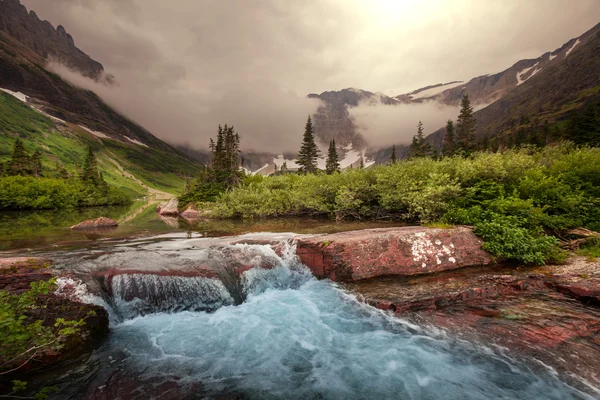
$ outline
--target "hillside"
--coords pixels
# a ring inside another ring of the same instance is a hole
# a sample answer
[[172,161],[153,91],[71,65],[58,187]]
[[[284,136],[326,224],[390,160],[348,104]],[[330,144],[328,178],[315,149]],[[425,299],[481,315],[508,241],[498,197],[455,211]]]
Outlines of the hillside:
[[175,194],[183,189],[185,176],[194,176],[203,168],[200,163],[157,138],[143,128],[110,108],[93,92],[77,88],[44,68],[49,58],[56,59],[87,76],[109,83],[100,64],[75,47],[73,38],[61,27],[54,29],[49,22],[40,20],[34,12],[29,12],[16,0],[3,0],[0,4],[0,88],[15,96],[1,95],[0,111],[2,116],[0,158],[7,155],[7,143],[13,142],[16,137],[22,137],[29,149],[41,147],[44,152],[44,163],[51,163],[59,160],[67,166],[82,160],[81,155],[88,143],[99,153],[108,182],[143,193],[147,192],[147,187]]

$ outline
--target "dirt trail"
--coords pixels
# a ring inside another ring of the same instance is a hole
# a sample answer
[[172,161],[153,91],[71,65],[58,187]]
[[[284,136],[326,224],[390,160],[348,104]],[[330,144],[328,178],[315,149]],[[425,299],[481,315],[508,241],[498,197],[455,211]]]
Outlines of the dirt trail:
[[117,167],[123,174],[127,178],[132,180],[141,186],[148,190],[148,195],[157,199],[171,199],[175,197],[173,194],[161,191],[150,187],[146,184],[130,173],[125,170],[116,160],[110,157],[106,158]]

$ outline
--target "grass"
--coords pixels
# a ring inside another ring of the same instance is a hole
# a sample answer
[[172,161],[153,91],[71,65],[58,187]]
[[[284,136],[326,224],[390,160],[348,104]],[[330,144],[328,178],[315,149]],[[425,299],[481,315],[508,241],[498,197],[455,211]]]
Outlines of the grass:
[[52,120],[6,93],[0,91],[0,162],[5,162],[10,158],[15,140],[20,137],[30,154],[37,150],[41,150],[43,167],[46,171],[53,170],[58,162],[63,165],[69,173],[76,174],[77,166],[83,164],[87,147],[92,146],[99,161],[99,167],[107,183],[120,189],[134,198],[146,195],[148,190],[137,181],[126,176],[111,160],[115,161],[127,171],[149,187],[173,194],[177,194],[183,191],[185,184],[185,176],[198,175],[203,167],[199,164],[191,161],[178,153],[168,151],[168,146],[161,148],[149,148],[126,143],[111,139],[98,138],[77,125],[69,124],[59,129]]
[[594,262],[600,257],[600,239],[593,239],[587,244],[575,252],[581,256],[587,257],[589,261]]

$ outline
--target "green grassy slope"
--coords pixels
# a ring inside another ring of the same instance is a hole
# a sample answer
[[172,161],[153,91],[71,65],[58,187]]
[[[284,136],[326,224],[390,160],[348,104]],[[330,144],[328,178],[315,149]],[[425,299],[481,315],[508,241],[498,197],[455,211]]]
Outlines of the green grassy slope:
[[[108,183],[120,188],[136,198],[149,192],[143,185],[169,193],[177,194],[183,191],[184,177],[198,174],[202,166],[166,149],[145,147],[112,139],[101,138],[91,134],[77,125],[57,123],[8,94],[0,91],[0,162],[6,162],[10,157],[15,140],[20,137],[30,154],[39,149],[42,153],[42,163],[46,169],[55,168],[57,162],[63,164],[69,172],[75,173],[77,165],[83,165],[87,145],[92,146],[99,160],[100,169]],[[135,179],[129,178],[128,174],[135,175]],[[119,169],[116,163],[122,167],[125,172]]]

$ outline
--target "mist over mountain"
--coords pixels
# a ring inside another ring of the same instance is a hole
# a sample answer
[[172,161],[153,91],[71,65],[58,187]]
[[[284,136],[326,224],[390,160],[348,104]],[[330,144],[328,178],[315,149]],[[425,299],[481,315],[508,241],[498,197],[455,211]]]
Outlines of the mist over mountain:
[[[368,115],[360,124],[371,129],[358,132],[365,140],[361,143],[352,126],[337,127],[334,121],[344,110],[306,97],[307,93],[321,93],[340,88],[359,87],[401,101],[396,96],[439,82],[468,81],[475,76],[504,69],[518,60],[536,57],[578,35],[600,19],[596,0],[581,0],[576,8],[563,0],[507,1],[502,6],[457,0],[451,5],[441,1],[403,3],[377,0],[376,5],[356,0],[343,4],[333,0],[282,4],[276,1],[241,4],[234,8],[220,2],[180,0],[172,4],[157,0],[109,0],[101,2],[58,0],[24,0],[23,4],[54,24],[65,26],[82,49],[103,64],[107,72],[114,75],[120,86],[110,89],[79,81],[79,85],[96,90],[105,101],[159,137],[172,143],[189,143],[193,148],[205,149],[218,124],[233,124],[242,136],[242,149],[277,152],[297,150],[307,115],[314,113],[324,141],[336,131],[341,143],[356,136],[357,146],[362,147],[372,140],[379,145],[386,144],[378,137],[393,137],[393,131],[379,133],[372,121],[372,111],[353,116]],[[448,114],[434,112],[435,116],[424,124],[432,127]],[[433,111],[427,106],[419,117],[426,118]],[[73,82],[79,79],[55,67]],[[448,102],[457,105],[454,95]],[[404,139],[409,133],[397,132]],[[417,122],[406,122],[408,128]]]

